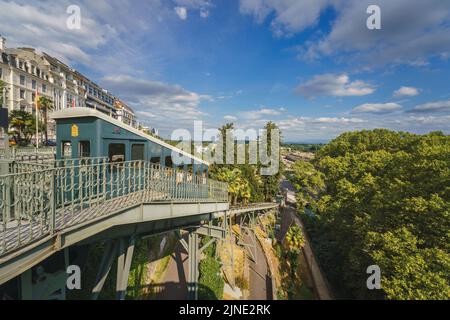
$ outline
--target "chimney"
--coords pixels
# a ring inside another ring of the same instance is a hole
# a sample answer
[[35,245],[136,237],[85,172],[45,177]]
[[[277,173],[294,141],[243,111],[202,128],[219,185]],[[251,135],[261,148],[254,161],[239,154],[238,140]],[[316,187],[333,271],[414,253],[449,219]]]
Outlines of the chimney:
[[6,49],[6,39],[0,35],[0,51],[2,51]]

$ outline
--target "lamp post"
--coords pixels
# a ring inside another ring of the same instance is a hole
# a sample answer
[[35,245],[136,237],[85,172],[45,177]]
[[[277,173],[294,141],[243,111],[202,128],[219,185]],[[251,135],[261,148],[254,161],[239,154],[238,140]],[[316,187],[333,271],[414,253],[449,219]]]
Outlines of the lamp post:
[[3,86],[1,103],[0,108],[0,131],[3,131],[3,147],[5,150],[5,155],[8,159],[9,155],[9,140],[8,131],[9,127],[8,118],[8,110],[6,106],[7,94],[7,90],[6,86]]

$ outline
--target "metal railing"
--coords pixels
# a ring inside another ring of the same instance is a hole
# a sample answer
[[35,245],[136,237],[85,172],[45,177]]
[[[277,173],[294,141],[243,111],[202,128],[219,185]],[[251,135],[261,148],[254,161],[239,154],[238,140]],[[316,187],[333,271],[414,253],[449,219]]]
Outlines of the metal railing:
[[55,147],[42,147],[38,148],[30,147],[12,147],[7,150],[3,148],[0,148],[0,159],[7,159],[23,161],[27,161],[39,159],[55,159],[56,150]]
[[74,159],[69,166],[59,160],[47,163],[21,164],[16,173],[0,176],[0,255],[54,233],[59,230],[128,208],[138,204],[156,201],[187,202],[228,202],[227,184],[144,161],[132,161],[116,163],[109,163],[105,158],[96,159]]

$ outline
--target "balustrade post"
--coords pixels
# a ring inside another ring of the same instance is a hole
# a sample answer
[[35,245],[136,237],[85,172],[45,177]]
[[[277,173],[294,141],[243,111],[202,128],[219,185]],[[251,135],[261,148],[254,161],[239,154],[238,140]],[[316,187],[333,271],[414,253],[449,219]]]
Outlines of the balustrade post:
[[52,236],[55,232],[56,224],[56,176],[55,174],[57,169],[52,169],[51,172],[50,191],[51,189],[50,198],[50,208],[49,212],[50,224],[50,232]]

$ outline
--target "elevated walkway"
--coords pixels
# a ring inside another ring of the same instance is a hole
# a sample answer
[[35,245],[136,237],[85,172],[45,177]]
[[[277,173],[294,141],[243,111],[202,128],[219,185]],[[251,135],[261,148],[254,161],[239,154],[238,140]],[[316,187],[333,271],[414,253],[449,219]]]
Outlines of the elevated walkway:
[[190,217],[215,214],[229,210],[227,184],[182,172],[179,172],[143,161],[134,161],[112,164],[103,159],[84,159],[65,162],[55,161],[35,163],[20,163],[8,164],[10,174],[0,176],[0,284],[20,274],[57,251],[117,226],[128,225],[135,229],[141,228],[142,232],[156,228],[152,222],[174,220],[164,225],[181,225],[192,222]]
[[228,200],[227,184],[166,168],[143,161],[134,161],[112,164],[103,159],[90,159],[33,163],[18,163],[8,169],[15,174],[0,175],[0,285],[38,264],[56,252],[76,244],[83,244],[135,235],[142,236],[194,226],[201,229],[201,225],[220,217],[242,214],[250,211],[265,210],[277,207],[277,203],[266,203],[247,206],[230,207]]

